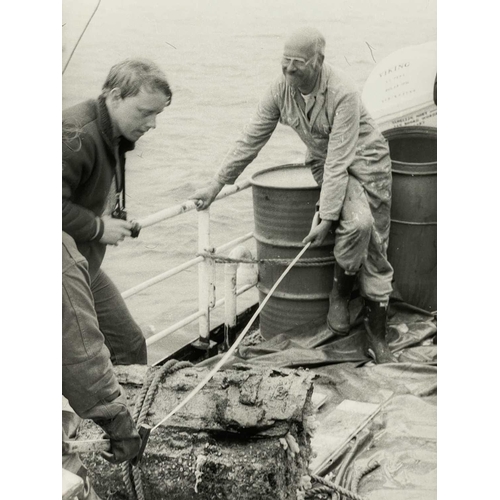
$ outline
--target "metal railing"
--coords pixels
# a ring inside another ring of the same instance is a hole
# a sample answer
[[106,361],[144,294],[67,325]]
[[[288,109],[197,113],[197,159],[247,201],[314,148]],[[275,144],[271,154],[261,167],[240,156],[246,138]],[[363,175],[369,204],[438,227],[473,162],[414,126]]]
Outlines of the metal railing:
[[[255,286],[257,282],[248,284],[238,289],[236,277],[238,263],[225,264],[225,296],[217,301],[215,291],[215,263],[208,254],[219,254],[235,247],[253,237],[252,231],[217,248],[212,247],[210,239],[210,209],[198,212],[198,253],[202,254],[176,267],[147,280],[123,292],[122,297],[126,299],[152,286],[176,275],[196,265],[198,266],[198,289],[199,307],[197,311],[165,329],[145,339],[148,346],[162,339],[198,319],[199,323],[199,340],[209,343],[210,327],[210,312],[214,309],[226,303],[224,323],[230,327],[235,326],[237,313],[237,297]],[[189,200],[182,204],[168,208],[148,216],[138,221],[142,229],[193,210],[196,208],[194,200]],[[214,202],[233,195],[250,187],[250,180],[223,189]],[[243,249],[238,248],[232,257],[241,257],[250,258]]]

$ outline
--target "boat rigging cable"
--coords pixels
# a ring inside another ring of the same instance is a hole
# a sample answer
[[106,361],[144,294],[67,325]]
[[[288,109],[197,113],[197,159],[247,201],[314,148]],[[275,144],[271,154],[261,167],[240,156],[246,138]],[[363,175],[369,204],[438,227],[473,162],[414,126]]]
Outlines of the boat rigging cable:
[[85,26],[76,43],[72,50],[68,59],[62,71],[63,76],[67,68],[78,45],[91,22],[101,3],[101,0],[99,0],[93,12]]

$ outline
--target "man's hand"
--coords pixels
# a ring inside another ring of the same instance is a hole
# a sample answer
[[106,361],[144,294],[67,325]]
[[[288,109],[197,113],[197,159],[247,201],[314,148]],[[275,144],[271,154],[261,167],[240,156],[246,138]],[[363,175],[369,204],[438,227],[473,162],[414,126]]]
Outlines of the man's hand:
[[132,223],[128,221],[107,217],[102,219],[104,226],[104,232],[99,242],[108,245],[118,245],[119,242],[123,241],[125,237],[130,237],[131,235]]
[[111,443],[111,452],[102,452],[102,456],[108,461],[115,464],[130,460],[136,456],[140,450],[141,444],[141,439],[131,415],[127,407],[122,407],[117,415],[113,418],[109,420],[99,419],[93,419],[105,432],[109,438]]
[[306,244],[311,241],[311,247],[316,247],[322,244],[326,237],[332,225],[333,221],[329,220],[322,220],[317,226],[313,227],[308,235],[303,239],[302,243]]
[[208,208],[214,200],[223,187],[225,185],[213,179],[210,184],[206,187],[202,188],[198,190],[191,196],[188,198],[195,200],[196,206],[197,211],[204,210]]

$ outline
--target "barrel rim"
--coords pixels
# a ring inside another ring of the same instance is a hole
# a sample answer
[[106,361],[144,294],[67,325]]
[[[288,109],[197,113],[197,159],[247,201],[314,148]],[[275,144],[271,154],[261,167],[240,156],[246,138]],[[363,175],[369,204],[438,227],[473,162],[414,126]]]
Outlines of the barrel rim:
[[256,178],[264,174],[269,172],[278,170],[282,170],[286,167],[301,167],[305,169],[310,170],[304,163],[294,163],[288,164],[275,166],[266,168],[254,173],[251,177],[250,181],[253,186],[261,187],[265,188],[281,190],[320,190],[320,186],[316,184],[315,186],[306,186],[302,187],[298,186],[271,186],[258,182]]
[[406,166],[411,167],[422,167],[420,168],[429,167],[437,167],[437,161],[423,162],[410,162],[397,160],[393,160],[391,159],[392,164],[396,165],[399,167],[403,166],[402,167]]
[[401,127],[396,127],[386,130],[382,132],[384,136],[387,140],[398,138],[410,137],[435,138],[437,139],[437,127],[421,126],[406,126]]
[[437,226],[437,221],[427,221],[429,222],[423,221],[405,221],[391,218],[391,224],[411,225],[412,226]]

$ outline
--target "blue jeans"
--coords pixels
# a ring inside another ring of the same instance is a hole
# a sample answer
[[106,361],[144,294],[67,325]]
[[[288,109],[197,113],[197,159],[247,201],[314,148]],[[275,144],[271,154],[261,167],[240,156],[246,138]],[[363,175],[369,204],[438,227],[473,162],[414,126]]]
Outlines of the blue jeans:
[[93,296],[95,309],[99,324],[99,328],[105,338],[105,344],[110,351],[112,363],[116,365],[139,364],[147,364],[147,352],[146,341],[140,328],[132,317],[119,291],[107,275],[100,269],[90,283]]

